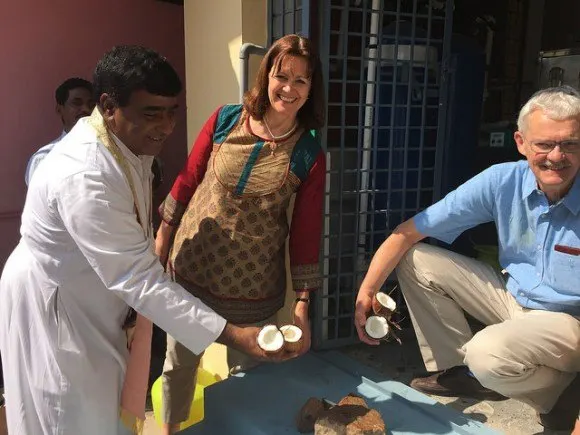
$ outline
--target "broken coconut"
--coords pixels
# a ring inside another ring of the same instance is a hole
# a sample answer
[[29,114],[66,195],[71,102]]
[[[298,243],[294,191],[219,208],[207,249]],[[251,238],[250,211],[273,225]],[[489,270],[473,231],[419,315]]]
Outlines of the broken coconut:
[[351,393],[340,401],[337,405],[324,412],[317,418],[314,429],[315,435],[382,435],[386,434],[386,426],[379,412],[369,408],[364,399]]
[[379,316],[371,316],[367,318],[365,325],[365,331],[368,336],[374,340],[378,340],[386,338],[389,333],[389,325],[387,319],[383,317]]
[[382,292],[378,292],[373,296],[372,304],[373,312],[377,315],[385,317],[388,319],[390,319],[395,311],[396,311],[397,305],[394,299],[387,294]]
[[326,409],[323,401],[317,398],[311,397],[307,401],[300,410],[296,417],[296,424],[297,428],[300,433],[309,433],[314,431],[314,427],[315,423],[318,418]]
[[302,347],[303,339],[303,335],[302,331],[298,326],[289,324],[290,325],[283,325],[280,329],[283,335],[285,344],[284,345],[286,350],[290,352],[295,352],[299,351]]
[[258,335],[257,340],[258,345],[264,352],[269,353],[277,353],[281,351],[284,347],[285,343],[284,336],[281,332],[276,325],[265,325],[260,331]]

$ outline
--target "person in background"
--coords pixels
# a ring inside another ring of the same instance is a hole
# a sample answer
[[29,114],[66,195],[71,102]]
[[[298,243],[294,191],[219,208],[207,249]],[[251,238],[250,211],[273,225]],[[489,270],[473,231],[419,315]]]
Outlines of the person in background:
[[[193,352],[199,354],[211,343],[217,341],[262,360],[281,361],[294,356],[287,352],[270,358],[257,345],[258,328],[234,326],[169,278],[155,253],[151,224],[152,162],[174,129],[178,97],[182,87],[179,77],[167,60],[152,50],[137,46],[118,46],[106,53],[96,65],[93,84],[99,101],[91,116],[81,119],[64,139],[58,143],[37,170],[28,191],[22,217],[21,240],[7,261],[0,279],[0,350],[3,358],[8,424],[11,435],[119,435],[139,432],[143,425],[149,370],[152,322],[169,332]],[[132,341],[123,328],[130,306],[138,313]]]
[[[441,200],[397,227],[376,252],[357,296],[355,321],[360,339],[369,344],[379,344],[365,335],[364,327],[373,296],[396,267],[401,290],[406,300],[428,375],[412,379],[411,387],[428,394],[496,400],[508,397],[527,403],[537,411],[540,424],[550,429],[569,430],[574,426],[580,404],[580,316],[580,164],[580,94],[575,89],[565,86],[538,91],[521,109],[514,138],[519,151],[527,160],[495,165],[478,174]],[[435,246],[417,243],[428,236],[451,244],[463,231],[486,222],[495,222],[498,234],[499,262],[504,270],[500,273],[489,265]],[[473,335],[464,312],[488,326]]]
[[56,112],[61,119],[63,130],[60,136],[34,153],[29,160],[26,168],[25,179],[27,187],[34,172],[40,163],[54,147],[73,127],[80,118],[90,115],[95,105],[93,95],[93,88],[91,83],[84,79],[75,77],[67,79],[57,88],[55,93],[56,107]]
[[[297,35],[287,35],[274,43],[262,60],[254,88],[245,95],[244,105],[225,105],[214,112],[206,122],[196,140],[188,160],[160,209],[163,221],[157,234],[156,249],[162,261],[168,259],[167,268],[178,283],[234,324],[264,324],[284,306],[286,288],[285,242],[289,233],[290,270],[295,296],[294,320],[304,333],[303,355],[310,348],[309,293],[320,287],[319,258],[325,176],[325,154],[309,130],[324,126],[326,112],[320,61],[308,39]],[[190,352],[174,337],[169,336],[163,376],[164,434],[178,430],[180,422],[187,420],[194,391],[194,378],[201,356]],[[251,368],[255,363],[238,359],[228,349],[228,363],[232,373]],[[287,216],[293,194],[296,194],[290,228]]]

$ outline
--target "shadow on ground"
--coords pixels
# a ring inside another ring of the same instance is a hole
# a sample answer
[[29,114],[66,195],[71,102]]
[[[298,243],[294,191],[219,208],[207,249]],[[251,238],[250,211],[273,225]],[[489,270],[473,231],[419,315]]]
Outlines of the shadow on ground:
[[[508,435],[570,435],[565,431],[544,431],[543,427],[538,424],[535,411],[527,405],[512,399],[498,402],[446,397],[432,396],[432,398],[465,414],[473,419],[484,423],[494,429]],[[385,343],[375,347],[359,344],[338,349],[349,356],[398,381],[408,384],[415,375],[425,372],[415,336],[411,328],[404,330],[401,335],[402,345],[392,342]]]

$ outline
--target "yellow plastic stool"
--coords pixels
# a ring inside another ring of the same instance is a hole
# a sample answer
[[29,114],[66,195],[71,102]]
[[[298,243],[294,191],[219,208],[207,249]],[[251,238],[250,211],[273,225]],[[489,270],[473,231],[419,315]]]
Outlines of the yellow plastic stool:
[[[221,379],[217,374],[213,374],[204,369],[199,366],[197,374],[197,381],[193,400],[191,406],[188,420],[180,424],[180,431],[190,426],[203,420],[204,416],[204,388],[221,380]],[[162,379],[160,376],[151,387],[151,396],[155,420],[160,427],[163,424],[162,415],[163,404],[162,403]]]

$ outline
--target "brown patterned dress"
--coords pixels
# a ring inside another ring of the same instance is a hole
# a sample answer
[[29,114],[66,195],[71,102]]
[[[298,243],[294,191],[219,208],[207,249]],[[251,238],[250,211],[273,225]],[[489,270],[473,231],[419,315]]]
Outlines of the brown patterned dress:
[[[324,155],[319,145],[309,133],[299,129],[287,139],[274,145],[255,135],[250,130],[247,115],[239,104],[220,108],[208,121],[197,141],[186,165],[160,209],[162,218],[171,225],[178,225],[169,258],[169,267],[177,282],[233,323],[254,323],[270,317],[284,305],[286,284],[285,243],[290,230],[290,239],[291,274],[295,290],[313,290],[320,286],[319,263],[319,246],[322,218],[322,202],[325,172]],[[297,195],[290,229],[287,217],[287,211],[293,194]]]

